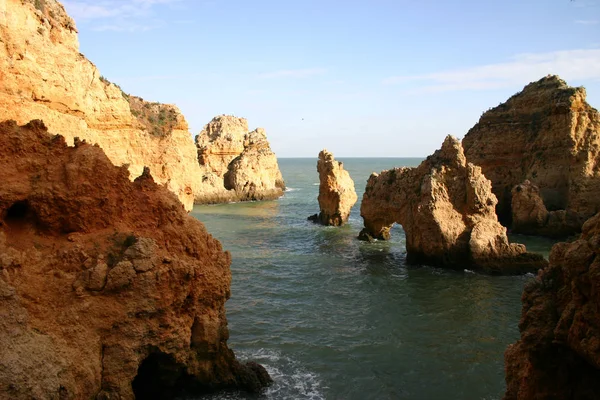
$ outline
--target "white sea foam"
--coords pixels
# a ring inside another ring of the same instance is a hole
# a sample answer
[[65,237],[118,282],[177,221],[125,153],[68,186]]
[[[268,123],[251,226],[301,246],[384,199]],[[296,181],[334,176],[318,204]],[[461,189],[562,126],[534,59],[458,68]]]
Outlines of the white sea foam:
[[285,191],[288,192],[297,191],[302,189],[296,188],[287,187]]
[[[260,349],[249,351],[236,351],[236,354],[241,361],[255,361],[263,365],[271,377],[275,382],[267,388],[260,398],[265,400],[288,399],[311,400],[325,400],[321,379],[319,375],[304,368],[299,361],[294,359],[275,350],[260,348]],[[233,400],[256,399],[253,396],[243,392],[222,392],[212,395],[202,397],[202,399],[215,400]]]
[[274,382],[265,392],[265,399],[278,399],[287,398],[313,400],[318,400],[325,399],[321,379],[317,373],[309,371],[297,360],[282,354],[278,351],[262,348],[257,350],[249,352],[236,352],[241,359],[253,360],[262,364],[273,378]]

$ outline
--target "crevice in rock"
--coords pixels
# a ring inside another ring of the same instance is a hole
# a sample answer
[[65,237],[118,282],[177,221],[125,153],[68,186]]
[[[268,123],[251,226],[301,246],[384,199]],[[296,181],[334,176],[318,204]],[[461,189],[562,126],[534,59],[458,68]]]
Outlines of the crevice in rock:
[[33,226],[35,225],[35,214],[31,208],[29,202],[26,200],[21,200],[13,203],[6,211],[4,218],[4,222],[7,226],[11,228],[22,229],[28,225]]
[[184,365],[177,362],[172,355],[164,353],[159,351],[155,351],[142,361],[138,369],[138,373],[132,383],[132,387],[136,400],[153,399],[170,399],[175,398],[185,393],[201,394],[209,392],[210,389],[201,385],[192,375],[188,374]]

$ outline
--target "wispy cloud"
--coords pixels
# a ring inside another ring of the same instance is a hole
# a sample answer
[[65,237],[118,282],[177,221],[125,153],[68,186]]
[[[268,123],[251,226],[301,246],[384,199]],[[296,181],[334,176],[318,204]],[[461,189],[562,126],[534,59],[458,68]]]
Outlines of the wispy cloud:
[[579,1],[574,1],[572,2],[575,7],[580,8],[595,7],[597,4],[597,2],[593,1],[585,1],[577,0]]
[[93,26],[91,29],[95,31],[104,31],[127,32],[142,32],[147,31],[158,28],[164,25],[164,22],[159,20],[155,20],[153,21],[148,21],[144,24],[138,24],[127,22],[118,23],[114,24],[98,25]]
[[568,80],[600,79],[600,49],[579,49],[544,53],[532,53],[518,55],[506,62],[431,73],[419,75],[405,75],[389,77],[382,82],[387,85],[419,85],[418,91],[439,92],[461,90],[479,90],[501,88],[536,80],[548,74],[556,74]]
[[259,74],[258,77],[262,79],[283,78],[303,78],[312,76],[325,74],[328,71],[324,68],[308,68],[306,69],[296,69],[280,70],[264,73]]
[[80,23],[89,24],[93,30],[103,31],[107,30],[114,31],[143,31],[153,29],[164,25],[164,22],[157,18],[154,8],[159,5],[172,5],[182,0],[65,0],[62,1],[68,13],[75,19],[76,23]]
[[576,20],[575,22],[576,24],[587,25],[595,25],[599,23],[599,21],[597,20]]

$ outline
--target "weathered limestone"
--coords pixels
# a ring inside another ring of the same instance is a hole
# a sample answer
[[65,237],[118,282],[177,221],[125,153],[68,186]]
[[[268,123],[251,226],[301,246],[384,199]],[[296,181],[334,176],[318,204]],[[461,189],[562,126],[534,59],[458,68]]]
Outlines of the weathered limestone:
[[244,151],[244,137],[249,131],[247,120],[244,118],[238,118],[233,116],[221,115],[211,120],[195,138],[200,166],[204,166],[207,172],[211,172],[222,178],[227,171],[229,164]]
[[351,210],[358,198],[355,190],[354,183],[348,172],[343,167],[343,163],[335,160],[333,154],[325,149],[319,153],[317,168],[320,182],[318,200],[320,209],[320,213],[309,217],[309,220],[326,225],[339,226],[347,222]]
[[492,189],[498,200],[497,212],[501,223],[511,227],[511,207],[512,189],[526,180],[537,186],[544,205],[549,212],[562,212],[565,216],[563,225],[558,217],[555,225],[543,225],[537,230],[530,224],[527,233],[560,236],[577,233],[584,221],[600,210],[600,114],[585,101],[586,95],[585,88],[571,88],[557,76],[548,76],[526,86],[523,90],[498,106],[484,113],[479,121],[467,134],[462,142],[468,161],[481,166],[483,173],[492,183]]
[[22,125],[33,119],[43,119],[50,132],[63,134],[68,144],[72,145],[75,137],[100,145],[114,165],[127,165],[132,179],[142,174],[144,167],[149,167],[156,182],[164,184],[177,195],[188,210],[192,208],[194,193],[198,190],[201,177],[195,148],[186,121],[175,106],[147,102],[124,93],[119,88],[102,77],[96,67],[80,53],[75,24],[57,0],[1,0],[0,5],[0,89],[0,120],[13,119]]
[[196,193],[195,203],[209,203],[235,201],[262,200],[275,199],[282,196],[285,190],[285,185],[275,155],[271,150],[264,129],[259,128],[249,133],[246,119],[232,116],[221,115],[214,118],[196,138],[196,143],[202,178],[201,190]]
[[222,388],[240,388],[256,392],[271,380],[266,371],[256,363],[240,364],[227,346],[228,330],[224,304],[230,295],[230,257],[199,221],[188,215],[174,194],[154,182],[148,169],[131,183],[127,167],[114,167],[99,147],[75,140],[74,147],[67,147],[64,137],[50,135],[41,121],[33,121],[23,128],[8,120],[0,124],[0,399],[143,399],[175,397],[181,389],[196,392]]
[[527,253],[524,245],[508,243],[506,229],[499,224],[495,212],[496,198],[491,191],[491,183],[483,175],[480,167],[467,163],[460,141],[448,135],[440,149],[415,168],[398,168],[371,175],[366,187],[361,206],[361,213],[365,227],[361,233],[362,238],[388,239],[391,226],[395,223],[401,224],[406,234],[407,262],[420,263],[460,269],[469,268],[495,274],[510,274],[534,271],[547,264],[541,256]]
[[512,212],[512,232],[533,235],[539,235],[553,237],[565,237],[580,229],[580,225],[579,216],[571,210],[567,210],[548,211],[545,206],[537,186],[526,180],[526,181],[514,187],[511,194],[512,196],[511,204]]
[[551,250],[549,266],[540,271],[536,280],[526,285],[522,298],[523,308],[519,327],[522,337],[514,344],[509,346],[505,354],[506,384],[505,400],[554,399],[600,399],[600,213],[584,223],[580,239],[570,243],[557,243]]

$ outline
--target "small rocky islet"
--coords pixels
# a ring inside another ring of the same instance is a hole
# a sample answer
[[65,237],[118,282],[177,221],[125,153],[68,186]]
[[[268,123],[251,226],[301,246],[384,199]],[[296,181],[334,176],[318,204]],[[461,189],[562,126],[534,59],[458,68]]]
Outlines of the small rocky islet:
[[[7,18],[0,24],[2,79],[0,95],[0,179],[0,398],[148,398],[231,388],[258,392],[271,381],[266,370],[256,363],[239,363],[229,348],[225,303],[230,295],[230,256],[196,219],[187,214],[194,204],[275,199],[283,195],[286,186],[262,127],[251,131],[245,119],[225,115],[214,117],[192,141],[185,119],[175,106],[149,102],[126,93],[102,77],[96,67],[79,52],[76,25],[57,0],[44,0],[42,8],[33,0],[6,0]],[[536,278],[525,287],[519,341],[507,349],[505,356],[507,390],[504,399],[600,399],[600,213],[600,115],[585,100],[585,88],[572,88],[555,75],[530,84],[499,106],[487,111],[461,141],[449,136],[439,149],[416,168],[398,168],[371,175],[360,206],[365,228],[359,237],[369,240],[386,239],[394,222],[402,225],[406,233],[408,262],[452,268],[470,268],[492,274],[516,274],[539,271]],[[312,218],[325,225],[342,226],[357,199],[353,180],[331,153],[324,150],[319,155],[319,213]],[[553,247],[548,261],[507,240],[506,226],[514,232],[572,239]]]
[[358,199],[355,189],[354,182],[347,171],[343,167],[343,163],[335,160],[332,153],[324,149],[319,153],[317,165],[317,171],[319,175],[319,191],[318,200],[320,212],[307,218],[316,223],[320,223],[327,226],[340,226],[347,222],[352,208]]

